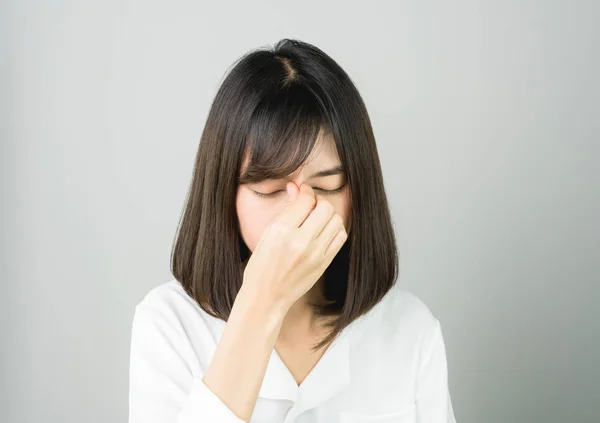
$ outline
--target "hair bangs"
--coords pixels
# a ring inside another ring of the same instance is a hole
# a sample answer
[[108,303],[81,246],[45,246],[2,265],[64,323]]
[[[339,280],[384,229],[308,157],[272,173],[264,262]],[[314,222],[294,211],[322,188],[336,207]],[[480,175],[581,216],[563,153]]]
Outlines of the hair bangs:
[[293,83],[282,88],[278,88],[269,92],[257,106],[251,118],[242,166],[238,180],[238,184],[258,182],[267,179],[279,179],[292,173],[297,169],[307,160],[321,133],[326,127],[324,117],[319,107],[316,99],[308,89],[300,84]]

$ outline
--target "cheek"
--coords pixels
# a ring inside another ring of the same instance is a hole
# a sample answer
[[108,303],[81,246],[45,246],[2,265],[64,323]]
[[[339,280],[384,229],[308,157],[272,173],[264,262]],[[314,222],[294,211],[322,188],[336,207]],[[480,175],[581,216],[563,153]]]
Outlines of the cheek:
[[239,187],[236,201],[236,208],[238,219],[238,225],[241,236],[249,250],[253,252],[264,230],[277,214],[277,209],[274,207],[265,207],[266,202],[254,195],[246,189]]
[[321,198],[330,202],[334,207],[336,213],[340,215],[343,219],[345,228],[348,233],[351,223],[351,213],[350,200],[349,196],[346,191],[345,195],[325,196]]

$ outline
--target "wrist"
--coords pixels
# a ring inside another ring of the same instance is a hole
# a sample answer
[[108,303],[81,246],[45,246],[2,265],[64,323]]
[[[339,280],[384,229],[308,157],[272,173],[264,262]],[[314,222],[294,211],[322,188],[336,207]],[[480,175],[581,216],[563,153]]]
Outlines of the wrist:
[[289,308],[283,300],[278,300],[259,292],[252,287],[243,284],[236,297],[234,307],[239,306],[246,319],[252,319],[260,324],[264,324],[269,328],[281,327],[280,326]]

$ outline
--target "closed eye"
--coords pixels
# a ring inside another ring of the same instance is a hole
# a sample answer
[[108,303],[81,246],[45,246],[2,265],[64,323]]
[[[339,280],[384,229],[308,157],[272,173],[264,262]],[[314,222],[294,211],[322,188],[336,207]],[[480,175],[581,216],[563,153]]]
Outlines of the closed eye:
[[[319,188],[313,188],[313,190],[318,191],[323,194],[326,195],[330,195],[335,194],[341,192],[345,185],[342,185],[342,186],[336,189],[332,190],[327,190]],[[271,198],[275,197],[278,193],[283,192],[285,192],[285,190],[279,190],[272,193],[265,194],[252,190],[252,192],[256,195],[261,198]]]

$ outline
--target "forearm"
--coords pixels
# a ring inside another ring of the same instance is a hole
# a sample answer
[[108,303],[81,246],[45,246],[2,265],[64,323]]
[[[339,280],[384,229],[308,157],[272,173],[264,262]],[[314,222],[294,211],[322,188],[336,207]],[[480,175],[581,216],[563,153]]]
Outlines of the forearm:
[[236,299],[226,326],[211,362],[204,375],[203,381],[236,415],[245,421],[249,421],[252,415],[269,360],[285,316],[285,308],[276,306],[243,286]]

